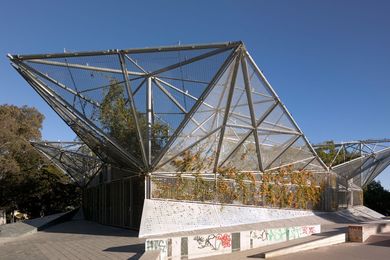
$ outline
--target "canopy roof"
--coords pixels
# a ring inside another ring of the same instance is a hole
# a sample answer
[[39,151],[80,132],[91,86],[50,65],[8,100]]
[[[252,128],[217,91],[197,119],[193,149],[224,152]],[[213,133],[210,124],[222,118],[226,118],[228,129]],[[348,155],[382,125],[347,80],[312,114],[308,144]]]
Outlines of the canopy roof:
[[209,173],[216,172],[220,166],[233,166],[242,171],[261,172],[270,171],[290,164],[295,169],[307,169],[317,172],[326,171],[326,167],[318,157],[303,133],[251,57],[242,42],[228,42],[219,44],[176,46],[136,49],[35,55],[10,55],[11,63],[16,69],[36,91],[74,131],[80,138],[102,161],[130,169],[136,172],[171,173],[176,171],[171,162],[188,152],[200,154],[202,159],[207,161],[207,165],[202,171]]
[[102,161],[97,157],[93,153],[86,145],[81,142],[31,142],[32,145],[67,175],[76,183],[82,187],[88,185],[92,178],[101,171]]
[[330,148],[335,149],[336,152],[329,165],[330,169],[347,180],[351,180],[356,185],[361,188],[365,187],[370,183],[382,172],[390,165],[390,139],[383,139],[379,140],[364,140],[336,143],[326,143],[314,146],[316,149],[321,148],[326,150]]

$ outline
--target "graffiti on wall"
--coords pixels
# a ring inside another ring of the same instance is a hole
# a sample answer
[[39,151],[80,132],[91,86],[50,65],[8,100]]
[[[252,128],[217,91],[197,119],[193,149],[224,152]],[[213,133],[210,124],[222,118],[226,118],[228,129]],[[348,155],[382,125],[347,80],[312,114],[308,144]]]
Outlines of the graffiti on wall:
[[303,226],[299,227],[281,228],[274,229],[254,230],[250,231],[249,235],[250,239],[267,242],[277,242],[286,241],[291,239],[295,239],[311,235],[320,232],[319,224],[315,226]]
[[257,239],[263,241],[269,240],[268,239],[268,234],[270,234],[266,231],[268,230],[262,230],[258,231],[250,231],[250,238],[253,239]]
[[214,233],[212,234],[203,235],[199,235],[188,237],[188,255],[193,255],[198,257],[210,255],[214,255],[232,252],[232,233]]
[[160,250],[161,252],[160,259],[166,259],[170,257],[181,257],[185,256],[198,257],[223,254],[238,250],[245,250],[277,243],[308,236],[320,232],[320,225],[309,225],[305,226],[283,228],[263,229],[247,231],[242,231],[238,233],[233,233],[237,235],[235,236],[231,233],[217,233],[187,237],[178,237],[163,239],[146,239],[146,251],[155,250]]
[[195,236],[194,239],[198,244],[198,249],[202,249],[207,247],[212,249],[213,250],[218,250],[222,247],[223,248],[230,248],[231,246],[231,235],[226,233],[224,234],[212,234],[205,236]]
[[159,250],[160,252],[160,258],[163,259],[168,256],[168,244],[167,240],[163,239],[165,240],[158,239],[152,240],[147,239],[145,243],[145,251]]

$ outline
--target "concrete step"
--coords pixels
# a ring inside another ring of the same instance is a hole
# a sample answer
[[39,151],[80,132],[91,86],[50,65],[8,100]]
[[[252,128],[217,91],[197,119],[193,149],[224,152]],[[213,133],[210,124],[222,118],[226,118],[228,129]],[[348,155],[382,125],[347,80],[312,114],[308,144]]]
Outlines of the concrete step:
[[325,234],[313,235],[309,237],[292,241],[287,242],[276,245],[272,248],[265,249],[266,251],[250,256],[253,258],[268,258],[285,255],[289,254],[303,251],[317,248],[327,246],[338,244],[346,242],[346,233],[338,233],[332,232],[329,234]]

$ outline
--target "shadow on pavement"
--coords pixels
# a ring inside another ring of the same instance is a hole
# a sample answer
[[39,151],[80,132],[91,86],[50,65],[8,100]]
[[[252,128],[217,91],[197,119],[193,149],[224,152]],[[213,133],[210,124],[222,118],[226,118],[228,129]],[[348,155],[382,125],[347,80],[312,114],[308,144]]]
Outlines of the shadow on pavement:
[[146,244],[133,244],[135,245],[130,245],[114,247],[111,247],[104,250],[102,251],[113,252],[124,252],[135,253],[144,251],[145,245]]
[[131,253],[135,253],[137,254],[128,259],[138,259],[141,257],[145,250],[145,245],[143,244],[135,244],[133,245],[120,246],[116,247],[111,247],[104,250],[102,250],[108,252],[112,252]]
[[54,233],[60,233],[81,234],[90,235],[111,236],[134,237],[138,237],[138,233],[137,231],[109,226],[99,224],[95,222],[83,220],[74,220],[66,222],[47,228],[41,232]]
[[388,233],[386,233],[382,235],[374,235],[369,238],[365,243],[366,245],[375,246],[386,247],[390,247],[390,234]]

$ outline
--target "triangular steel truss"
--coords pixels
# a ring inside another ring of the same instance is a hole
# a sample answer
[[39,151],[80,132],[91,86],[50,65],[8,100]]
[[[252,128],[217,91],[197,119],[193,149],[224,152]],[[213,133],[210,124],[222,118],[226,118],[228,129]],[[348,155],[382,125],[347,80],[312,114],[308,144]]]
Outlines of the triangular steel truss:
[[326,143],[314,146],[317,150],[319,148],[326,149],[330,146],[334,147],[336,153],[329,166],[331,170],[336,173],[347,181],[351,182],[358,187],[363,188],[367,186],[370,183],[382,172],[390,165],[390,139],[382,139],[380,140],[365,140],[336,143]]
[[97,157],[94,154],[86,145],[81,142],[47,142],[44,141],[40,142],[31,142],[34,148],[40,152],[52,162],[61,170],[72,179],[75,183],[81,187],[87,186],[92,179],[102,170],[103,162]]
[[270,171],[290,164],[294,169],[308,169],[315,172],[324,172],[327,168],[318,157],[309,142],[241,42],[230,42],[221,44],[197,45],[107,51],[101,52],[68,53],[39,55],[10,55],[11,62],[17,70],[102,161],[145,172],[162,174],[175,172],[170,163],[187,151],[199,151],[210,163],[205,173],[214,173],[222,166],[233,166],[242,171],[261,172]]

